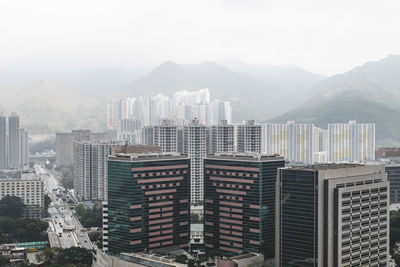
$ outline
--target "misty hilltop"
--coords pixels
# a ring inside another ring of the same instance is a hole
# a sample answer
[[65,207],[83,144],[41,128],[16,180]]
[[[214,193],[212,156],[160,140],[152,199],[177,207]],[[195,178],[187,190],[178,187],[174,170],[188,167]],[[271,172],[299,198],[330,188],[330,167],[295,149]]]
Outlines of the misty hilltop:
[[317,93],[301,106],[272,120],[276,122],[283,122],[289,120],[312,123],[325,128],[328,122],[346,122],[350,120],[356,120],[360,122],[371,122],[376,123],[377,139],[377,145],[400,144],[400,56],[393,55],[375,62],[369,62],[350,71],[339,75],[335,75],[324,80],[317,84],[312,90]]
[[[197,90],[203,88],[209,88],[212,98],[232,101],[234,121],[248,120],[284,122],[288,120],[313,123],[324,128],[331,122],[346,122],[350,120],[376,123],[378,145],[394,142],[400,143],[400,73],[400,56],[393,55],[375,62],[369,62],[344,73],[328,77],[309,72],[295,66],[274,66],[266,64],[252,64],[239,61],[231,61],[205,62],[197,64],[179,64],[172,61],[165,62],[141,76],[133,75],[132,80],[124,84],[109,82],[122,74],[118,71],[112,70],[107,78],[107,68],[87,73],[93,73],[84,76],[80,87],[72,86],[80,81],[75,75],[72,82],[66,83],[66,76],[52,77],[58,81],[36,80],[1,85],[0,109],[7,112],[17,111],[21,116],[22,124],[32,132],[51,132],[83,127],[95,130],[105,130],[106,104],[112,99],[128,96],[170,95],[181,90]],[[104,85],[97,87],[94,72],[102,76],[100,81],[109,81],[107,90]],[[107,91],[109,95],[103,96]]]

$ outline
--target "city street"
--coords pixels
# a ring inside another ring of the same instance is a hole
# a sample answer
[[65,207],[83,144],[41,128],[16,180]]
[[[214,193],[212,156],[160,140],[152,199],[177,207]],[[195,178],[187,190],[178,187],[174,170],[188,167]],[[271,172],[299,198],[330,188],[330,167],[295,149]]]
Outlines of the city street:
[[56,247],[69,248],[75,246],[83,247],[87,249],[92,249],[92,244],[85,230],[75,216],[73,211],[68,206],[66,198],[63,194],[64,189],[59,184],[54,174],[39,165],[35,165],[36,171],[43,177],[45,190],[51,199],[51,202],[49,208],[49,213],[50,217],[48,218],[49,226],[49,239],[51,247]]

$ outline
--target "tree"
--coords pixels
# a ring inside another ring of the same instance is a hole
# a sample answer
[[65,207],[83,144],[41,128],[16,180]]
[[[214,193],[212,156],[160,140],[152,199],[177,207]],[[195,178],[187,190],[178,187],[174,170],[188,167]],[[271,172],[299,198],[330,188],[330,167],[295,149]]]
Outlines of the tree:
[[75,209],[76,213],[80,216],[85,216],[86,212],[86,210],[83,204],[80,204],[76,206]]
[[0,255],[0,266],[5,266],[10,263],[9,259],[5,256],[1,254]]
[[15,218],[19,218],[22,216],[25,206],[21,198],[14,196],[4,196],[0,201],[0,216],[7,217]]
[[183,254],[180,255],[175,258],[176,263],[177,262],[180,263],[185,264],[187,260],[187,256]]
[[87,266],[91,266],[92,262],[92,255],[91,251],[84,248],[76,247],[70,247],[72,248],[65,249],[61,251],[60,252],[56,257],[56,263],[61,265],[72,264],[83,264]]

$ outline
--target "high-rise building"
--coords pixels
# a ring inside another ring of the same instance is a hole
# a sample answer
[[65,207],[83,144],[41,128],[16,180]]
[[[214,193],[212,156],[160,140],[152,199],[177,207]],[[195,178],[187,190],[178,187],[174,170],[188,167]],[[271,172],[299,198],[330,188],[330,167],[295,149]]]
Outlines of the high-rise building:
[[8,121],[9,132],[8,135],[8,155],[9,169],[19,169],[20,167],[20,137],[19,116],[15,113],[13,113],[9,116]]
[[141,144],[146,145],[154,145],[154,127],[150,126],[146,126],[142,128],[142,140]]
[[174,125],[172,121],[164,120],[163,120],[161,125],[159,125],[153,126],[153,141],[154,145],[159,146],[161,147],[161,151],[164,152],[178,152],[178,138],[177,134],[178,126]]
[[248,120],[243,124],[237,125],[237,151],[240,152],[252,152],[261,153],[261,125],[256,125],[253,120]]
[[204,171],[203,167],[204,163],[203,161],[206,156],[207,150],[207,133],[206,126],[199,123],[198,119],[194,119],[190,125],[184,126],[184,153],[187,154],[190,159],[190,173],[191,203],[198,203],[203,201]]
[[285,124],[262,124],[262,152],[269,154],[278,154],[284,157],[287,161],[295,163],[300,163],[313,164],[313,159],[314,146],[313,137],[313,130],[314,126],[311,124],[297,124],[293,121],[289,121]]
[[275,188],[277,169],[285,166],[285,161],[283,157],[254,153],[219,153],[215,154],[209,154],[205,160],[205,173],[204,230],[206,251],[218,250],[227,255],[234,255],[253,252],[262,253],[268,258],[274,258],[275,220]]
[[20,168],[23,169],[29,167],[29,148],[28,137],[28,133],[25,129],[21,128],[20,131]]
[[226,120],[221,120],[218,125],[212,125],[210,131],[210,153],[227,152],[234,152],[235,150],[235,132],[234,125],[230,125]]
[[78,141],[73,143],[73,174],[74,178],[73,182],[76,195],[80,200],[107,200],[107,159],[109,155],[113,154],[115,148],[123,144],[119,142],[82,141]]
[[190,199],[190,185],[189,181],[190,173],[190,158],[176,153],[130,154],[118,153],[108,158],[108,233],[107,231],[108,249],[111,253],[151,251],[168,247],[176,247],[187,248],[189,243]]
[[363,162],[373,160],[375,160],[375,124],[371,123],[359,123],[350,120],[348,124],[328,124],[328,160],[331,162]]
[[390,204],[399,204],[400,202],[400,164],[398,163],[390,163],[385,166],[385,172],[386,170],[388,180],[390,184]]
[[276,266],[372,266],[386,266],[389,255],[389,236],[388,183],[384,165],[372,164],[367,165],[353,164],[322,164],[310,166],[282,168],[278,170],[276,194],[276,240],[275,245],[276,257]]
[[0,169],[6,169],[8,168],[8,164],[7,145],[7,117],[2,114],[0,114]]
[[93,133],[89,130],[74,130],[70,133],[56,133],[56,166],[71,166],[73,162],[73,143],[83,141],[109,141],[108,133]]

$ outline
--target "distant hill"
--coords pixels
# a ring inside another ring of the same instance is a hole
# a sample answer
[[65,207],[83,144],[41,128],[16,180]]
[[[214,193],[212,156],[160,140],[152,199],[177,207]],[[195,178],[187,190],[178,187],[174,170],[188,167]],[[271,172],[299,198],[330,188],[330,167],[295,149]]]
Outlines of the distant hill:
[[371,122],[376,123],[377,137],[377,144],[381,146],[386,145],[400,145],[400,56],[390,56],[376,62],[370,62],[345,73],[328,78],[316,85],[312,90],[322,93],[317,94],[300,107],[293,110],[283,115],[277,117],[270,121],[280,121],[295,120],[299,122],[309,122],[327,128],[327,123],[334,122],[346,122],[349,120],[356,120],[360,122]]
[[1,86],[0,109],[7,113],[16,112],[20,115],[21,121],[21,125],[33,133],[50,133],[55,131],[66,130],[77,128],[100,129],[106,113],[103,109],[99,110],[99,101],[74,94],[69,90],[52,81],[39,80],[35,81],[30,81]]
[[162,64],[141,78],[133,82],[121,91],[114,94],[115,96],[120,95],[129,96],[152,95],[158,94],[171,95],[175,92],[181,90],[196,90],[202,88],[209,88],[211,93],[212,98],[226,99],[232,101],[234,120],[254,119],[259,120],[270,118],[296,107],[308,99],[309,95],[308,93],[311,87],[321,80],[320,76],[304,71],[300,71],[295,75],[290,75],[291,71],[281,75],[280,79],[290,81],[294,84],[303,84],[306,79],[308,86],[300,86],[295,88],[296,94],[286,88],[287,84],[281,86],[276,80],[276,74],[280,69],[283,73],[286,68],[284,67],[265,69],[264,77],[261,70],[258,78],[257,76],[232,70],[218,64],[211,62],[205,62],[198,64],[179,64],[169,61]]

